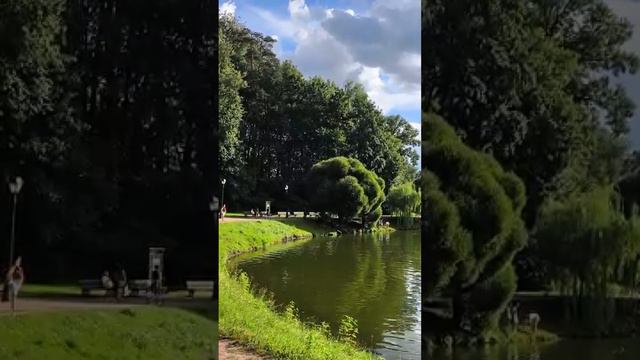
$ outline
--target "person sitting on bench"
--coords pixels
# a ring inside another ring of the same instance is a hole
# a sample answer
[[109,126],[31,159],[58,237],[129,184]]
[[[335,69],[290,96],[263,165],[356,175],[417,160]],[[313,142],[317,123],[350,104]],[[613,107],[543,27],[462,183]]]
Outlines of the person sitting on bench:
[[114,285],[114,284],[110,276],[109,277],[109,273],[106,269],[103,273],[101,280],[101,281],[103,288],[109,291],[113,289]]

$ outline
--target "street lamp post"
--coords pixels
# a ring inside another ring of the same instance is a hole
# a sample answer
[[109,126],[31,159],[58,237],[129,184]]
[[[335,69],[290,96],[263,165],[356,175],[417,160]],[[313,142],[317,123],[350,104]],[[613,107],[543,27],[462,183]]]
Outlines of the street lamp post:
[[289,210],[288,195],[288,185],[285,185],[285,201],[287,202],[287,206],[286,218],[290,217],[289,216]]
[[9,259],[9,266],[13,264],[15,241],[15,227],[16,215],[17,201],[17,197],[24,183],[23,179],[18,176],[11,182],[9,182],[9,190],[13,197],[12,223],[11,230],[10,244]]
[[222,186],[222,190],[221,201],[220,201],[223,206],[224,206],[224,188],[226,183],[226,179],[224,177],[221,181]]
[[[217,216],[216,214],[219,208],[219,201],[217,197],[213,195],[209,203],[209,210],[213,212],[215,221],[217,222]],[[212,292],[212,298],[214,299],[216,298],[217,288],[217,284],[214,283],[214,288]],[[214,225],[214,232],[216,228],[215,226],[217,225]]]

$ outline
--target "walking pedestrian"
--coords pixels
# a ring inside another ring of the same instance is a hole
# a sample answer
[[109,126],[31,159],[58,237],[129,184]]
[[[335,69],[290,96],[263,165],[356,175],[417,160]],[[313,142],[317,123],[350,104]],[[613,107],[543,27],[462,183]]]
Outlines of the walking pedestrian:
[[25,277],[23,267],[22,269],[21,262],[22,258],[18,256],[13,266],[9,270],[6,277],[6,281],[8,285],[8,294],[10,302],[11,312],[13,314],[15,314],[15,310],[18,294],[24,282]]

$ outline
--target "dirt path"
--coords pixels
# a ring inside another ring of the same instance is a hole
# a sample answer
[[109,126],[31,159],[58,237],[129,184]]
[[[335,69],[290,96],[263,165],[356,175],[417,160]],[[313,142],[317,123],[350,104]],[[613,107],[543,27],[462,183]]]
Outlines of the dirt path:
[[269,360],[270,358],[262,356],[247,350],[241,346],[236,342],[232,340],[227,339],[223,339],[218,342],[218,349],[219,360]]

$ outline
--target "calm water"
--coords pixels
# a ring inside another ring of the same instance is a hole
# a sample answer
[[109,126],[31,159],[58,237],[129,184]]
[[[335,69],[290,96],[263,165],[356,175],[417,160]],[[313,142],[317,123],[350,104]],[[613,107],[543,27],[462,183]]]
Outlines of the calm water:
[[635,360],[640,359],[640,339],[603,339],[599,340],[564,340],[550,345],[504,346],[487,347],[483,349],[469,350],[455,350],[451,353],[435,352],[426,358],[437,360],[575,360]]
[[272,293],[277,304],[282,305],[294,300],[303,320],[329,323],[336,334],[342,316],[349,315],[358,321],[360,343],[389,359],[420,359],[421,340],[420,327],[421,272],[420,233],[415,231],[405,232],[400,231],[389,235],[346,235],[334,238],[325,237],[313,239],[301,244],[284,246],[276,249],[239,258],[234,263],[251,278],[254,286],[267,289]]

